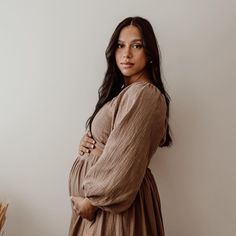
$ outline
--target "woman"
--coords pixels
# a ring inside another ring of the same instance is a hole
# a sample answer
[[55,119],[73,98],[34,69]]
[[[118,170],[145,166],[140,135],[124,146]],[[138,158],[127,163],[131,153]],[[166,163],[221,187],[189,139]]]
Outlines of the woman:
[[103,83],[99,90],[99,98],[94,113],[88,120],[86,124],[91,133],[90,138],[86,134],[81,141],[80,154],[75,161],[70,173],[69,184],[73,212],[71,222],[69,235],[77,236],[81,235],[106,236],[164,236],[164,230],[159,196],[155,181],[148,166],[151,158],[159,146],[169,146],[172,142],[169,130],[168,120],[169,112],[169,98],[164,88],[161,78],[159,53],[155,36],[151,25],[147,20],[140,17],[129,17],[122,21],[115,30],[112,36],[106,52],[108,67]]

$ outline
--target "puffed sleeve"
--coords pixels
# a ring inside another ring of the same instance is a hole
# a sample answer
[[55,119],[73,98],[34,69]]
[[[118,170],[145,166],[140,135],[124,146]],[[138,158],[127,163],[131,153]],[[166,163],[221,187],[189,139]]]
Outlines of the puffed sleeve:
[[92,204],[106,211],[117,213],[124,211],[130,207],[134,200],[142,182],[151,157],[159,145],[164,133],[166,108],[164,97],[154,85],[139,86],[131,85],[120,99],[114,120],[114,124],[105,146],[102,154],[99,159],[89,170],[84,178],[83,185],[85,196],[90,200]]

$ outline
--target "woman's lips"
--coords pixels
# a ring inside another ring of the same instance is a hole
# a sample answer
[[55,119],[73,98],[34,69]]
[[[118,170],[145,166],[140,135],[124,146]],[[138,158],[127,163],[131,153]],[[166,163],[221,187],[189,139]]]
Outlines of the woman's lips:
[[120,64],[125,68],[129,68],[133,66],[134,64],[129,62],[125,62]]

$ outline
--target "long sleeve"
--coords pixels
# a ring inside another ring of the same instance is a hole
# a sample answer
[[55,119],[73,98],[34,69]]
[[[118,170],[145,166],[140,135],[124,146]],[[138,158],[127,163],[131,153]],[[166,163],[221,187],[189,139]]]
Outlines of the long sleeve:
[[131,86],[121,97],[119,101],[114,119],[114,125],[105,145],[103,152],[99,159],[89,170],[84,179],[83,186],[85,196],[90,200],[92,204],[106,211],[117,213],[124,211],[130,207],[134,200],[142,182],[151,157],[157,149],[164,134],[166,107],[163,95],[154,86],[148,85],[146,86]]

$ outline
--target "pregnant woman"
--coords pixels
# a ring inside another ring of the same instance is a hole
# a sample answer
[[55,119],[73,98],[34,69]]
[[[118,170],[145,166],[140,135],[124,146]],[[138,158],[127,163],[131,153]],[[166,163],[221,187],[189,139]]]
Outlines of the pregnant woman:
[[72,217],[69,232],[69,236],[164,236],[164,229],[158,190],[153,176],[148,166],[151,159],[158,147],[170,146],[172,142],[169,130],[169,97],[165,89],[161,78],[159,53],[156,38],[152,26],[146,19],[139,17],[129,17],[120,22],[112,36],[106,51],[106,55],[108,66],[104,80],[99,90],[99,98],[94,112],[87,122],[88,133],[84,135],[80,143],[80,152],[71,169],[69,180],[69,186],[72,208]]

